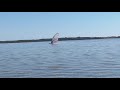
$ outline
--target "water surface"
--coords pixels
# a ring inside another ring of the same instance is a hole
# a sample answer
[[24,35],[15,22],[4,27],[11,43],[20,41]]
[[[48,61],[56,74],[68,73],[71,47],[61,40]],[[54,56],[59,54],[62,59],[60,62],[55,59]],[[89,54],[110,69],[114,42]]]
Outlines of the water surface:
[[54,45],[49,44],[49,42],[43,42],[23,43],[16,43],[4,44],[0,44],[0,77],[3,78],[30,78],[79,78],[115,78],[120,77],[120,39],[116,38],[117,39],[105,39],[87,40],[83,40],[63,41],[59,41],[58,44]]

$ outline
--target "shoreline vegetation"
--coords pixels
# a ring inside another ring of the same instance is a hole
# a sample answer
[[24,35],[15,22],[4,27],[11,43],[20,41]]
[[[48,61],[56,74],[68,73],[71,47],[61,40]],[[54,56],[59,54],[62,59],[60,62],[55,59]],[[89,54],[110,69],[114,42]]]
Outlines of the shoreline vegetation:
[[[111,36],[107,37],[67,37],[59,38],[59,41],[63,41],[72,40],[86,40],[99,39],[103,39],[116,38],[120,38],[120,36]],[[53,39],[51,38],[47,38],[45,39],[39,39],[25,40],[11,40],[7,41],[9,40],[5,41],[0,41],[0,43],[19,43],[32,42],[38,42],[51,41]]]

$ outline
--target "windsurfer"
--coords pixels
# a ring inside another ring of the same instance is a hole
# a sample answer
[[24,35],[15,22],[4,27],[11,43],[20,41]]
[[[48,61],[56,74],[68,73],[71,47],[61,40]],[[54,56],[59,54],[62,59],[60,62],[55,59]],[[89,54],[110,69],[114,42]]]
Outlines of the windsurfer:
[[59,33],[56,33],[53,37],[51,41],[51,44],[53,44],[59,41],[58,40]]
[[51,44],[53,44],[53,41],[51,41]]

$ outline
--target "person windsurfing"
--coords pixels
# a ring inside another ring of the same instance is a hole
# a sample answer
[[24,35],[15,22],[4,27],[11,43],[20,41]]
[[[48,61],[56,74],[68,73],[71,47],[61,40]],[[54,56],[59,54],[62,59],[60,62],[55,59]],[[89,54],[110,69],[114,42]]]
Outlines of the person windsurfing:
[[58,39],[59,33],[56,33],[53,37],[51,41],[51,44],[57,43],[58,41]]
[[51,44],[53,44],[53,41],[51,41]]

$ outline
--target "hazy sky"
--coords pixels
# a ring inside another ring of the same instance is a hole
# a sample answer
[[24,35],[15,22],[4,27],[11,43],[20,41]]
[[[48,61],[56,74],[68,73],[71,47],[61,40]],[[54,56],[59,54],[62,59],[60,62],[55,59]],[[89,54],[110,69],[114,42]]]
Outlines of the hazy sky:
[[51,38],[56,32],[60,33],[60,37],[79,36],[111,36],[120,35],[120,12],[0,12],[0,40],[8,40],[27,39],[34,39],[47,38]]

